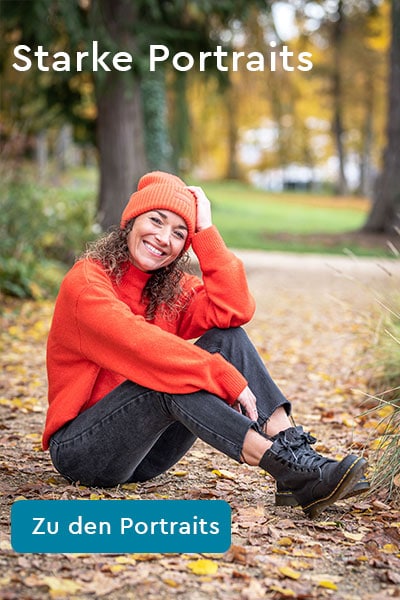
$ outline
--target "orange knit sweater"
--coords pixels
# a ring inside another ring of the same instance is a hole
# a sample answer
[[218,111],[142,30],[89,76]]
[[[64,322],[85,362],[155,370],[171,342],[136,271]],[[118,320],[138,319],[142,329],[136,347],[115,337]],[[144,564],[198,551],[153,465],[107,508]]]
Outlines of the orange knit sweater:
[[157,317],[153,323],[144,319],[145,307],[141,301],[142,290],[150,276],[131,265],[119,285],[115,284],[105,272],[100,264],[89,260],[80,260],[67,274],[61,286],[48,339],[47,358],[49,404],[42,446],[47,450],[51,435],[67,422],[95,403],[126,379],[155,390],[170,393],[189,393],[204,389],[232,404],[247,384],[243,376],[219,354],[211,354],[189,342],[213,327],[228,328],[242,325],[251,319],[254,312],[254,301],[248,290],[243,263],[227,249],[215,226],[195,234],[192,244],[203,274],[202,280],[192,275],[185,275],[183,285],[194,292],[188,308],[177,320],[169,321]]

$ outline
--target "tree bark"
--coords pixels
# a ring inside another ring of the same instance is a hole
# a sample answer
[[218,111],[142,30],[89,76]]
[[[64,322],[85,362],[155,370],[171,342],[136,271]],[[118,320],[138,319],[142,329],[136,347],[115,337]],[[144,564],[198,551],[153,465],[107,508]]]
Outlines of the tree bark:
[[146,170],[146,165],[143,132],[143,121],[139,83],[132,82],[129,90],[124,79],[120,74],[110,73],[104,90],[98,99],[98,119],[97,126],[100,173],[100,183],[98,213],[98,220],[104,230],[119,223],[121,214],[140,177]]
[[47,130],[40,130],[36,135],[35,154],[38,173],[38,178],[41,182],[45,177],[47,171],[48,165],[48,143]]
[[342,47],[345,24],[345,20],[342,0],[339,0],[338,9],[338,16],[337,20],[334,24],[333,37],[334,63],[332,81],[332,87],[334,110],[332,127],[335,141],[338,159],[339,169],[337,185],[337,191],[339,195],[346,195],[348,192],[348,186],[345,173],[345,154],[343,141],[344,131],[342,113],[342,79],[341,75],[342,61]]
[[147,162],[150,170],[157,170],[170,171],[172,167],[171,162],[171,158],[172,152],[169,140],[167,118],[166,89],[165,72],[161,70],[158,72],[149,74],[144,77],[141,84],[144,124],[144,137],[145,141]]
[[376,182],[371,211],[363,227],[363,231],[378,233],[387,233],[400,232],[400,125],[400,1],[392,0],[392,29],[389,65],[389,88],[387,130],[387,140],[383,158],[383,168]]
[[227,111],[228,131],[227,141],[228,147],[228,158],[226,174],[226,178],[232,180],[240,179],[240,170],[237,157],[238,135],[236,96],[234,88],[234,84],[230,81],[226,90],[225,95]]
[[184,176],[186,171],[188,171],[191,165],[190,128],[190,117],[188,109],[187,90],[187,77],[186,73],[177,71],[174,75],[173,88],[173,98],[174,96],[172,115],[172,120],[170,132],[170,137],[172,146],[171,161],[175,172]]
[[360,181],[358,190],[358,194],[368,197],[372,192],[373,183],[371,157],[372,156],[373,140],[374,100],[374,81],[373,77],[367,77],[365,82],[364,95],[365,115],[362,133],[362,147],[360,153]]
[[[110,70],[102,80],[97,82],[97,106],[98,110],[97,127],[97,139],[99,155],[100,181],[98,212],[98,221],[104,230],[119,223],[121,214],[140,177],[147,169],[145,153],[143,114],[141,99],[140,81],[133,71],[122,72]],[[101,0],[99,4],[101,20],[117,49],[135,53],[135,39],[131,29],[135,16],[133,3],[128,0]]]

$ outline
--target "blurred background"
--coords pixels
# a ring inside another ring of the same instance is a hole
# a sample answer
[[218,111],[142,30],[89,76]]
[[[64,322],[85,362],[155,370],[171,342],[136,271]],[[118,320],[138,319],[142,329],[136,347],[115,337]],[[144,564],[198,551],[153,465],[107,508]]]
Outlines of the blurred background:
[[[0,0],[0,160],[0,290],[3,294],[39,298],[55,293],[62,275],[89,241],[119,221],[120,215],[141,174],[157,168],[177,173],[189,183],[203,186],[213,205],[214,219],[230,247],[398,256],[400,189],[400,2],[396,0],[86,0]],[[260,52],[266,57],[264,71],[248,71],[244,59],[237,70],[219,71],[211,59],[203,73],[197,68],[199,52],[214,51],[219,44],[225,51]],[[75,72],[76,51],[91,51],[93,40],[99,41],[99,52],[131,52],[133,59],[131,71],[92,71],[91,60],[82,63],[87,70]],[[14,48],[21,43],[31,47],[32,68],[23,72],[14,69]],[[170,51],[170,60],[158,64],[154,73],[149,70],[149,45],[164,44]],[[189,71],[174,70],[171,59],[177,52],[189,52],[196,61]],[[293,54],[288,71],[278,58],[276,71],[270,71],[268,58],[273,50],[276,55],[286,47]],[[71,55],[71,71],[55,71],[51,67],[53,53],[62,51]],[[38,69],[33,53],[40,44],[49,54],[48,71]],[[307,72],[297,69],[299,53],[311,52],[313,68]]]

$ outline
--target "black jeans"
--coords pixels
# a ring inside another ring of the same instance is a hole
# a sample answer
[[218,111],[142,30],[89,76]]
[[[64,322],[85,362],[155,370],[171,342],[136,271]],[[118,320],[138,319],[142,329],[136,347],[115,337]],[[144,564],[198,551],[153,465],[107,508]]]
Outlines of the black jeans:
[[235,410],[220,398],[205,391],[188,394],[174,394],[160,393],[127,380],[95,404],[65,425],[51,437],[50,452],[54,466],[66,479],[90,486],[110,487],[122,483],[144,481],[163,473],[177,462],[190,449],[197,437],[239,462],[246,433],[252,427],[258,430],[279,406],[283,406],[290,414],[290,404],[271,378],[256,350],[244,330],[240,328],[222,329],[215,328],[203,335],[195,344],[212,353],[219,352],[243,374],[256,397],[259,418],[257,423]]

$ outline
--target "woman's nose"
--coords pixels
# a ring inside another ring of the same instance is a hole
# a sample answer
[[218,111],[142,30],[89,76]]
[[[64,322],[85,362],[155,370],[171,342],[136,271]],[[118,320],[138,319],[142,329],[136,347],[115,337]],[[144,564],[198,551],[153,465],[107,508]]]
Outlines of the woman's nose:
[[155,236],[158,241],[166,246],[169,242],[170,235],[169,228],[167,227],[163,227],[163,228],[157,231],[156,236]]

